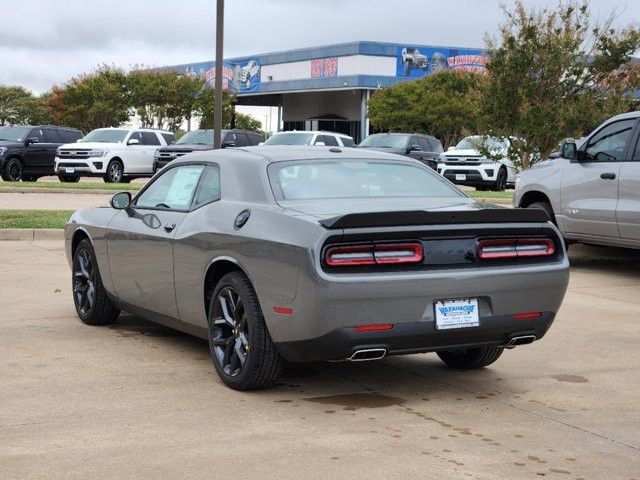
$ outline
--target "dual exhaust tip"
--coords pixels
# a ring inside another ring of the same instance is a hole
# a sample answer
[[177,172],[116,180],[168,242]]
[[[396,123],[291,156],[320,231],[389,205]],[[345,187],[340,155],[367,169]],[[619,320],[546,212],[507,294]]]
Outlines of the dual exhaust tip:
[[[355,351],[347,360],[355,362],[366,361],[379,360],[385,357],[387,353],[387,350],[383,348],[374,348],[372,349],[363,349]],[[529,344],[534,342],[537,338],[535,335],[525,335],[513,337],[506,343],[506,348],[513,348],[516,346]]]

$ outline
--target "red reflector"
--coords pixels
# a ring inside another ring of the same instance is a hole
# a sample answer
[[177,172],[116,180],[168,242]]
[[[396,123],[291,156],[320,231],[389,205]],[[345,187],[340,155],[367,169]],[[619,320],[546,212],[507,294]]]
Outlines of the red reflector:
[[357,332],[372,332],[387,331],[392,329],[394,325],[389,323],[385,324],[377,324],[365,325],[361,325],[354,327]]
[[512,315],[514,319],[520,320],[538,318],[542,316],[542,312],[527,312],[523,313],[517,313]]
[[504,259],[523,257],[528,257],[551,256],[555,254],[555,244],[552,239],[546,238],[512,238],[510,239],[496,239],[482,240],[478,242],[478,257],[483,260]]
[[278,314],[285,315],[293,315],[293,308],[289,307],[275,306],[277,307],[273,307],[273,311]]
[[421,263],[423,259],[423,252],[422,245],[416,242],[390,244],[382,243],[378,244],[348,245],[333,246],[328,248],[325,253],[325,261],[328,266],[348,266],[369,265],[410,264]]

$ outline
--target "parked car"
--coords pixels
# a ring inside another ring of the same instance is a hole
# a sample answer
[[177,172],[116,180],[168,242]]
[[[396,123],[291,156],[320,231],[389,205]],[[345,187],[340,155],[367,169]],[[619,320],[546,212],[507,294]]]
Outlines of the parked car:
[[640,248],[640,126],[640,111],[612,117],[594,130],[580,146],[570,140],[562,146],[562,155],[536,164],[531,168],[520,173],[516,181],[516,188],[513,202],[515,207],[543,209],[549,214],[567,240],[596,244]]
[[157,148],[175,142],[175,136],[171,132],[152,129],[103,128],[94,130],[85,136],[79,143],[62,145],[57,150],[55,158],[55,171],[62,182],[77,182],[81,176],[100,176],[108,183],[130,182],[132,178],[151,176],[154,172],[154,155]]
[[[157,149],[154,155],[154,172],[162,168],[173,160],[193,151],[209,150],[213,149],[213,140],[214,130],[210,129],[203,129],[188,132],[175,142],[167,146]],[[241,147],[257,145],[264,140],[262,136],[259,132],[238,129],[221,131],[221,144],[222,148],[233,147]]]
[[45,125],[41,126],[0,126],[0,175],[4,181],[34,181],[43,176],[54,175],[54,161],[56,150],[61,144],[74,142],[83,137],[81,130],[57,126]]
[[412,69],[422,69],[426,70],[428,67],[428,58],[424,54],[420,53],[419,49],[412,47],[407,47],[402,49],[401,56],[403,64],[404,70],[404,75],[409,76]]
[[332,146],[338,146],[351,147],[355,145],[353,138],[347,135],[339,133],[320,131],[288,131],[275,133],[264,142],[265,145],[295,145]]
[[358,145],[358,148],[363,148],[408,156],[424,163],[436,171],[438,159],[443,150],[441,142],[431,135],[402,133],[380,133],[370,135]]
[[[470,136],[462,139],[457,145],[451,147],[440,157],[438,165],[438,172],[446,178],[456,184],[461,185],[473,186],[480,190],[487,190],[502,191],[508,187],[514,187],[516,174],[512,161],[508,158],[509,140],[492,137]],[[495,154],[501,158],[497,161],[487,158],[480,153],[479,147],[483,142]]]
[[72,271],[73,300],[80,320],[93,326],[114,323],[121,310],[208,339],[215,370],[226,385],[241,390],[266,387],[275,381],[283,361],[374,360],[390,355],[435,352],[449,367],[477,369],[491,364],[508,348],[543,338],[558,311],[568,283],[569,265],[559,232],[542,210],[507,209],[474,202],[431,169],[414,160],[368,150],[307,147],[258,147],[190,153],[166,166],[134,198],[126,191],[112,197],[112,208],[94,208],[76,211],[65,226],[66,252]]

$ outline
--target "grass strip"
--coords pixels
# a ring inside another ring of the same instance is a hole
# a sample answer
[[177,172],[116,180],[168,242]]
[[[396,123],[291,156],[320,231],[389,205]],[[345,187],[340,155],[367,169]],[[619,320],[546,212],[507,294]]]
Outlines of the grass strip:
[[473,198],[502,198],[511,200],[514,194],[513,190],[501,191],[486,191],[468,190],[463,191],[468,195]]
[[82,182],[74,183],[52,182],[8,182],[0,181],[0,188],[30,188],[70,190],[86,190],[93,189],[119,191],[136,191],[145,185],[136,183],[114,183]]
[[0,210],[0,229],[62,229],[70,216],[74,210]]

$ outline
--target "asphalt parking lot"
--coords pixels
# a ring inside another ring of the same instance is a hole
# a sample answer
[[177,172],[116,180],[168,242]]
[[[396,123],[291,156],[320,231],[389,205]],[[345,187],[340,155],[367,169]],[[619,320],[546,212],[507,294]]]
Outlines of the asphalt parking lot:
[[289,370],[274,389],[243,394],[225,388],[214,373],[205,342],[125,314],[119,323],[105,329],[86,326],[77,321],[70,294],[70,277],[61,242],[0,242],[0,479],[151,478],[439,478],[512,479],[519,478],[582,479],[639,479],[640,475],[640,357],[637,347],[640,311],[640,252],[580,246],[571,249],[572,278],[565,302],[550,333],[542,341],[506,352],[496,364],[482,371],[457,371],[446,369],[433,354],[391,358],[375,363],[313,365]]

